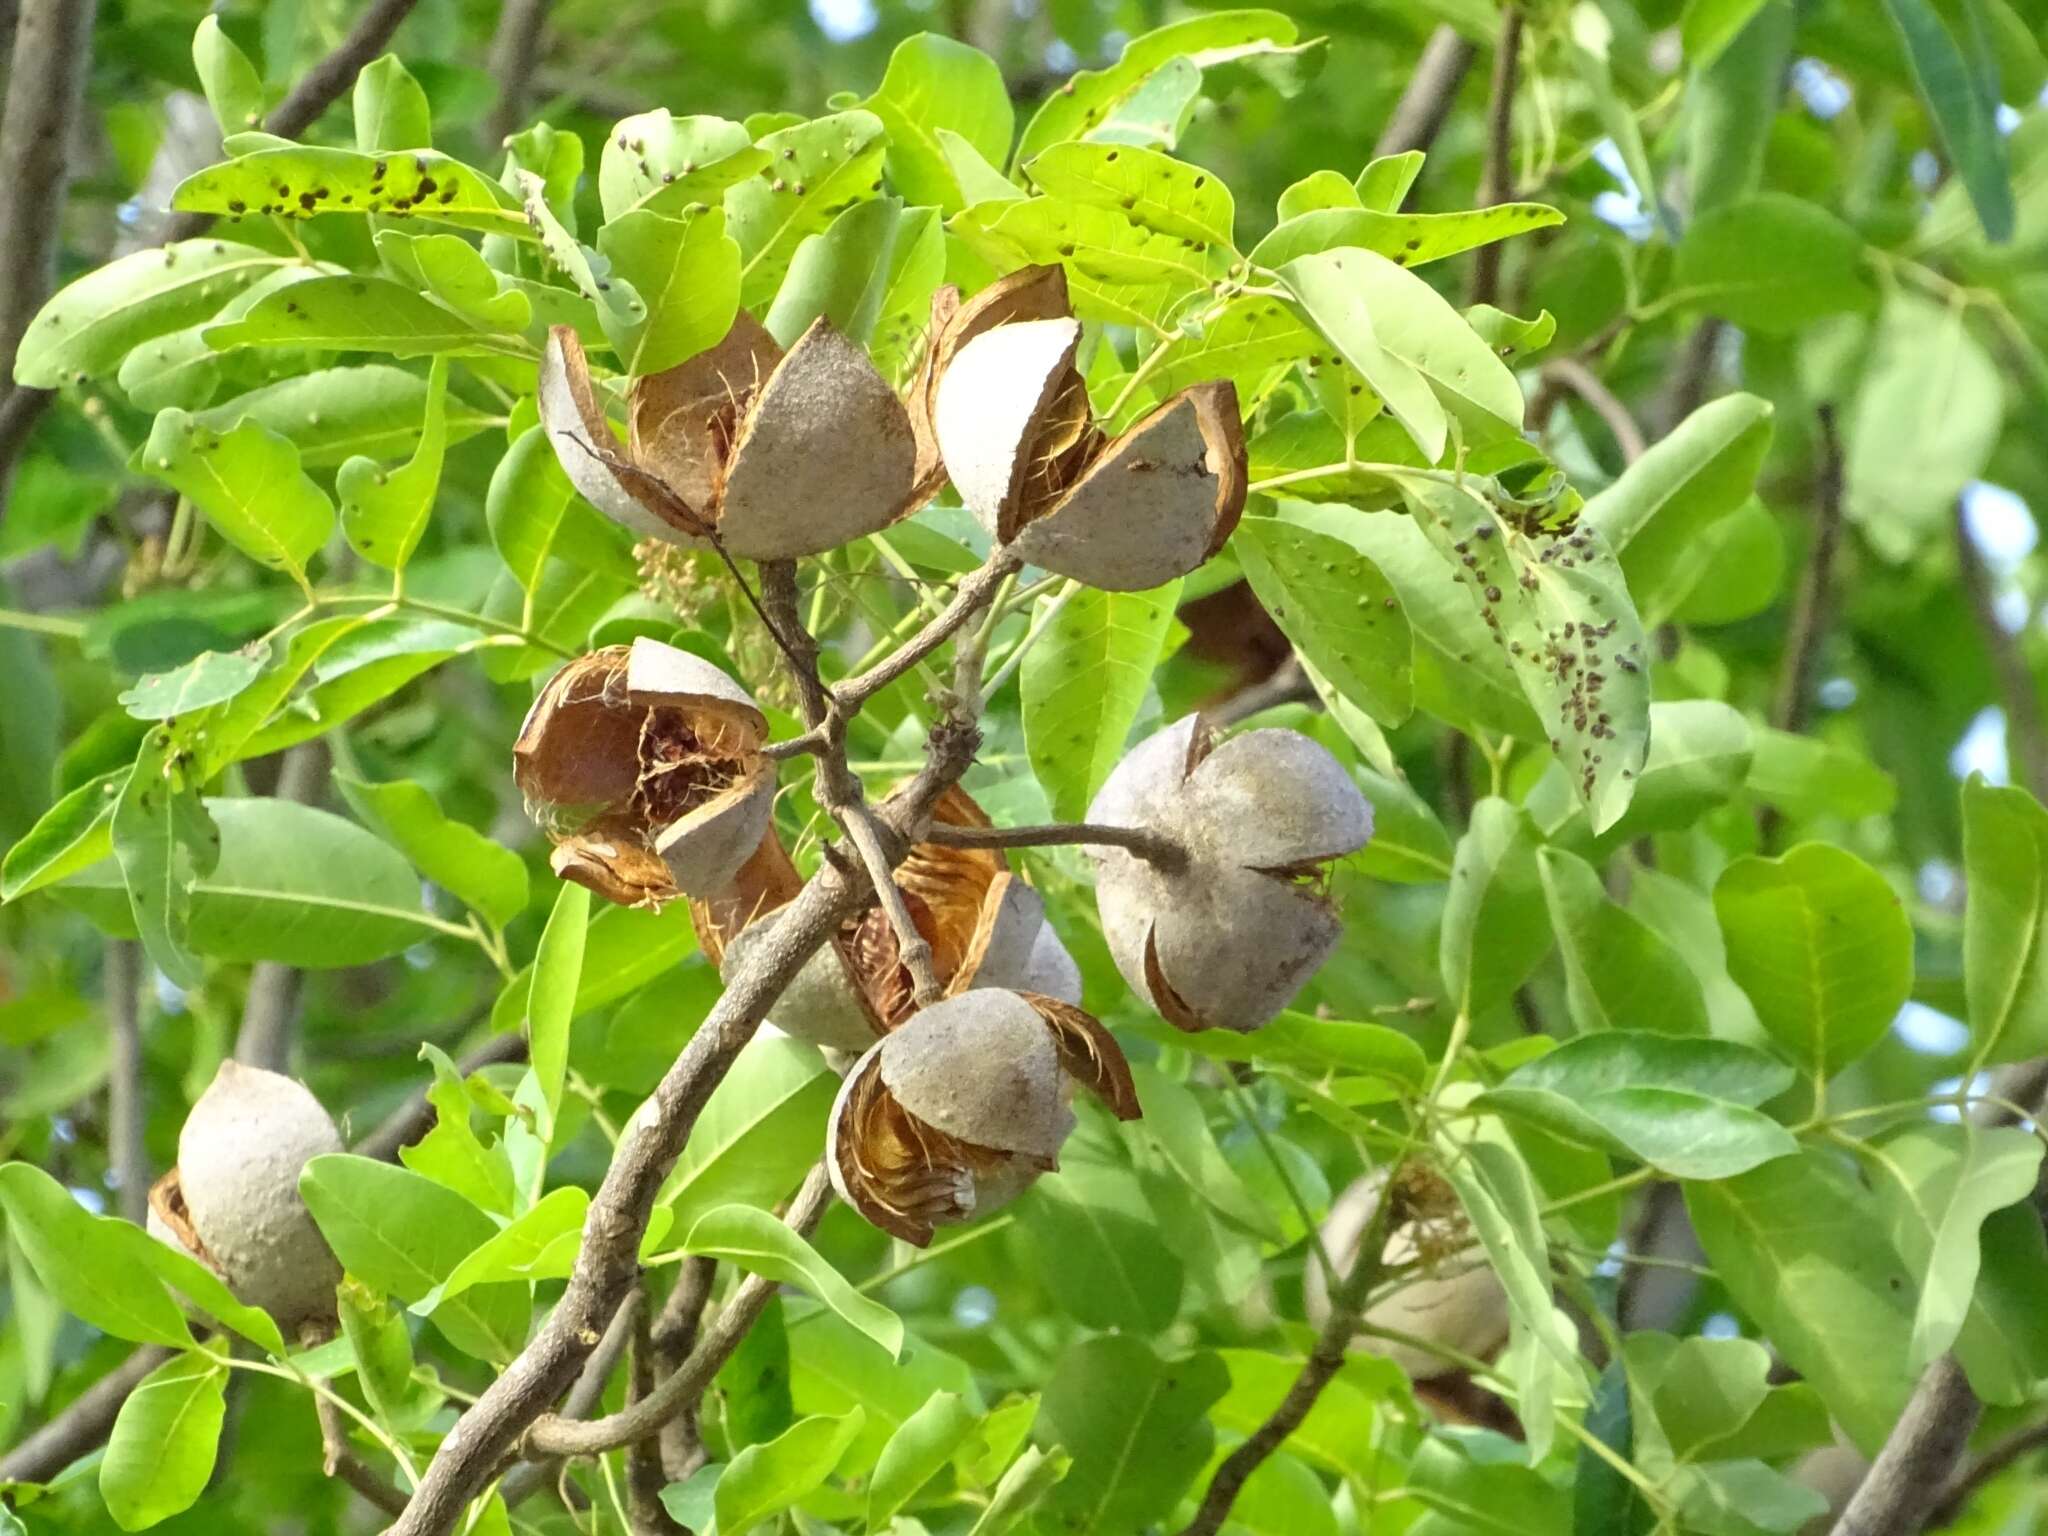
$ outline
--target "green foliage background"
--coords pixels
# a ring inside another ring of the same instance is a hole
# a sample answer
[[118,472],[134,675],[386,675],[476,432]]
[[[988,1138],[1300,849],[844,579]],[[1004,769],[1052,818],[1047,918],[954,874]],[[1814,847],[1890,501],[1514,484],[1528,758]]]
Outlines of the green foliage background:
[[[2030,0],[1677,0],[1528,5],[1504,157],[1491,167],[1488,71],[1505,23],[1488,0],[1393,0],[1226,13],[1147,4],[556,4],[504,145],[489,7],[427,0],[301,148],[250,127],[347,28],[339,0],[221,6],[103,3],[57,296],[21,346],[16,377],[62,393],[14,472],[0,529],[0,1153],[8,1285],[0,1344],[0,1443],[17,1441],[146,1341],[180,1348],[94,1459],[15,1499],[29,1530],[362,1530],[375,1518],[326,1476],[302,1374],[334,1382],[375,1465],[424,1458],[557,1292],[613,1139],[718,993],[681,903],[655,915],[561,896],[509,777],[509,744],[538,684],[564,657],[646,633],[726,660],[795,731],[766,640],[712,561],[650,561],[579,501],[532,424],[539,338],[563,322],[641,373],[701,351],[744,303],[785,340],[828,313],[901,385],[915,362],[932,287],[1061,260],[1090,329],[1090,394],[1113,427],[1197,379],[1231,377],[1246,405],[1254,502],[1226,554],[1157,593],[1030,590],[989,633],[996,689],[970,789],[999,825],[1077,817],[1129,740],[1253,685],[1290,646],[1310,678],[1262,713],[1338,753],[1378,811],[1377,838],[1336,874],[1345,940],[1290,1013],[1254,1037],[1177,1036],[1117,978],[1074,850],[1018,854],[1138,1069],[1143,1122],[1084,1113],[1061,1165],[1014,1207],[913,1254],[835,1207],[807,1249],[766,1216],[818,1157],[835,1079],[810,1047],[761,1039],[707,1110],[642,1250],[666,1276],[687,1248],[791,1281],[706,1406],[712,1473],[669,1490],[671,1512],[720,1529],[1126,1532],[1179,1527],[1222,1456],[1278,1403],[1310,1346],[1301,1282],[1332,1200],[1370,1166],[1437,1159],[1509,1293],[1515,1336],[1483,1380],[1519,1408],[1527,1440],[1435,1420],[1396,1368],[1359,1351],[1234,1506],[1232,1532],[1796,1530],[1822,1503],[1791,1474],[1837,1434],[1875,1454],[1927,1363],[1952,1349],[1989,1411],[1980,1445],[2041,1414],[2048,1248],[2028,1206],[2041,1146],[2027,1130],[1967,1123],[1995,1068],[2048,1054],[2039,941],[2048,912],[2034,505],[2048,492],[2044,8]],[[297,976],[290,1065],[355,1135],[432,1080],[438,1126],[396,1166],[335,1158],[308,1175],[308,1200],[355,1282],[346,1336],[300,1357],[110,1218],[107,982],[129,938],[146,950],[140,1079],[153,1172],[263,987]],[[808,615],[841,674],[914,625],[988,541],[945,504],[806,567]],[[1378,137],[1439,25],[1478,49],[1425,162],[1374,158]],[[853,766],[877,789],[915,768],[930,704],[914,672],[856,722]],[[581,1517],[550,1496],[480,1509],[478,1530],[618,1529],[603,1474],[580,1466]],[[1575,722],[1543,654],[1560,632],[1615,622],[1604,691]],[[459,1077],[451,1058],[522,1022],[564,1056]],[[2030,1529],[2040,1498],[2024,1467],[1981,1492],[1969,1519]],[[819,813],[793,764],[778,823],[814,865]],[[254,1347],[196,1347],[169,1284]],[[232,220],[158,250],[173,206]],[[229,134],[214,160],[197,91]],[[314,790],[278,793],[296,751]]]

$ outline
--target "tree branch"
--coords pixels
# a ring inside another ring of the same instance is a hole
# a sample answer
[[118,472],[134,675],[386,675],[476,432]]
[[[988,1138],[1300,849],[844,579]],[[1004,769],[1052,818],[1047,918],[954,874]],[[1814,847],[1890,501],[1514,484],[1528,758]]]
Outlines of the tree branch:
[[[1511,172],[1513,105],[1517,86],[1523,18],[1519,5],[1510,5],[1502,12],[1500,31],[1495,50],[1489,97],[1487,148],[1479,201],[1484,207],[1508,202],[1514,180]],[[1500,265],[1505,242],[1493,241],[1480,246],[1476,253],[1470,290],[1470,303],[1491,305],[1499,303]]]
[[541,54],[541,40],[549,0],[505,0],[488,57],[487,72],[499,85],[499,93],[483,131],[486,149],[497,148],[520,128],[525,116],[530,88]]
[[1432,147],[1448,117],[1464,79],[1476,55],[1476,47],[1448,25],[1438,25],[1426,43],[1408,83],[1373,148],[1373,159]]
[[[1829,619],[1834,567],[1839,547],[1843,512],[1843,458],[1832,407],[1824,404],[1817,411],[1821,458],[1816,478],[1813,542],[1788,628],[1781,672],[1771,717],[1774,727],[1793,734],[1803,730],[1810,716],[1814,678]],[[1774,807],[1765,806],[1758,821],[1767,845],[1781,818]]]
[[961,848],[1006,848],[1085,844],[1123,848],[1163,868],[1176,868],[1185,863],[1187,851],[1171,838],[1151,828],[1085,823],[1042,825],[1022,827],[967,827],[937,822],[925,833],[924,841],[941,846]]
[[1331,1296],[1330,1312],[1299,1375],[1271,1414],[1217,1468],[1195,1515],[1179,1536],[1217,1536],[1245,1483],[1303,1422],[1330,1381],[1342,1367],[1351,1340],[1358,1331],[1370,1292],[1384,1271],[1384,1251],[1396,1200],[1396,1180],[1390,1176],[1344,1277]]
[[[252,967],[234,1054],[238,1062],[281,1073],[289,1061],[303,978],[299,968],[273,961],[258,961]],[[278,801],[313,806],[322,796],[327,785],[329,760],[326,745],[317,738],[291,747],[283,754],[273,794]]]
[[104,1441],[127,1396],[151,1371],[171,1358],[174,1352],[158,1345],[143,1345],[89,1387],[56,1416],[0,1458],[0,1481],[47,1482],[78,1458],[96,1450]]
[[[749,1274],[714,1318],[681,1367],[655,1387],[649,1395],[618,1413],[601,1419],[579,1422],[551,1414],[536,1420],[526,1438],[528,1448],[550,1455],[595,1455],[650,1437],[676,1415],[699,1400],[715,1375],[749,1331],[776,1290],[777,1282],[759,1274]],[[827,1173],[822,1164],[813,1169],[792,1202],[785,1224],[800,1235],[808,1235],[833,1197]]]
[[[1615,439],[1625,465],[1632,465],[1644,454],[1646,445],[1642,431],[1628,408],[1586,364],[1574,357],[1565,357],[1544,365],[1541,374],[1544,384],[1558,386],[1575,394],[1602,419]],[[1532,421],[1540,425],[1541,419],[1532,412]]]
[[404,1492],[383,1478],[359,1456],[349,1442],[347,1426],[341,1411],[327,1396],[315,1392],[313,1400],[323,1446],[323,1469],[326,1476],[340,1479],[372,1505],[389,1516],[403,1511],[406,1500]]
[[1937,1528],[1953,1523],[1965,1512],[1970,1501],[1979,1490],[2021,1459],[2048,1445],[2048,1420],[2021,1428],[2000,1440],[1969,1466],[1958,1472],[1943,1491],[1927,1520],[1927,1528]]
[[850,714],[869,698],[923,661],[991,600],[1003,581],[1020,567],[1020,560],[999,549],[978,569],[961,580],[947,606],[891,656],[864,673],[836,684],[830,693],[841,711]]
[[[432,1128],[437,1114],[423,1089],[415,1093],[357,1142],[353,1150],[359,1155],[385,1161],[396,1160],[399,1149],[421,1138]],[[526,1053],[526,1038],[520,1033],[496,1034],[457,1062],[457,1071],[465,1077],[490,1065],[522,1061]]]
[[[644,1287],[636,1286],[619,1308],[558,1412],[562,1420],[575,1421],[586,1417],[600,1404],[606,1387],[646,1314]],[[540,1489],[560,1471],[560,1459],[549,1457],[527,1463],[514,1469],[500,1484],[500,1493],[508,1507],[515,1507]]]
[[146,1105],[143,1095],[139,1008],[141,973],[139,944],[129,940],[108,940],[104,947],[103,986],[110,1050],[107,1095],[107,1146],[109,1167],[123,1217],[138,1225],[147,1224],[150,1169],[145,1143]]
[[[668,1480],[658,1441],[640,1440],[625,1447],[628,1522],[632,1536],[688,1536],[668,1514],[659,1497]],[[654,1344],[646,1308],[638,1314],[629,1362],[626,1401],[628,1408],[646,1398],[652,1391],[656,1380]],[[695,1266],[710,1274],[711,1262],[686,1261],[685,1275]]]
[[1291,703],[1316,701],[1317,695],[1305,669],[1297,656],[1289,655],[1269,676],[1240,689],[1203,710],[1208,719],[1219,728],[1228,729],[1268,709]]
[[1954,510],[1954,540],[1960,582],[1988,657],[2005,718],[2011,776],[2037,797],[2048,797],[2048,735],[2044,732],[2035,679],[2015,635],[1999,620],[1991,576],[1970,532],[1963,502],[1959,497]]

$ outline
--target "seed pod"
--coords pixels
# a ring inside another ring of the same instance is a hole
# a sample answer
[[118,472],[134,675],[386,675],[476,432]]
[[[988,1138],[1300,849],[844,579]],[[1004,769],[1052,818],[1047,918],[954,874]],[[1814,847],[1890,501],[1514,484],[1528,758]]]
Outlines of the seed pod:
[[[1505,1289],[1477,1245],[1454,1194],[1439,1176],[1424,1169],[1405,1169],[1397,1190],[1396,1222],[1385,1241],[1382,1261],[1389,1266],[1419,1266],[1419,1272],[1364,1313],[1366,1324],[1435,1342],[1459,1354],[1489,1361],[1508,1339],[1509,1319]],[[1357,1263],[1361,1240],[1374,1219],[1386,1183],[1383,1172],[1356,1181],[1339,1197],[1322,1229],[1323,1246],[1341,1272]],[[1457,1362],[1414,1345],[1362,1334],[1357,1347],[1393,1362],[1419,1383],[1461,1370]],[[1327,1283],[1320,1265],[1304,1272],[1304,1306],[1310,1322],[1319,1328],[1328,1320],[1330,1305]]]
[[714,536],[734,556],[769,561],[822,553],[881,529],[911,510],[917,450],[909,415],[862,348],[820,317],[786,353],[744,309],[721,344],[668,370],[634,379],[629,390],[629,438],[622,449],[610,432],[575,331],[563,325],[551,329],[540,372],[539,405],[542,425],[573,486],[599,511],[641,534],[689,545]]
[[847,1075],[829,1121],[827,1163],[836,1190],[871,1223],[920,1247],[930,1242],[934,1227],[964,1222],[1012,1200],[1042,1172],[1050,1171],[1075,1120],[1068,1103],[1075,1082],[1095,1092],[1121,1120],[1141,1114],[1123,1054],[1104,1026],[1078,1009],[1038,994],[980,988],[926,1008],[869,1048]]
[[[979,987],[1020,987],[1035,975],[1035,956],[1052,996],[1078,1003],[1078,986],[1068,981],[1049,945],[1066,952],[1046,921],[1042,899],[1013,875],[1001,849],[959,849],[925,841],[915,845],[895,873],[917,931],[931,947],[934,972],[948,997]],[[897,933],[879,902],[870,902],[807,962],[771,1009],[770,1020],[787,1033],[829,1049],[860,1052],[912,1013],[915,982],[901,961]],[[934,810],[935,821],[959,826],[988,827],[986,814],[957,786],[943,796]],[[772,931],[773,914],[727,940],[725,966],[736,967]]]
[[923,465],[940,456],[960,497],[994,537],[1033,564],[1108,590],[1146,590],[1194,569],[1222,548],[1241,515],[1247,487],[1246,458],[1235,386],[1225,380],[1197,384],[1175,395],[1112,441],[1094,424],[1084,377],[1075,361],[1081,329],[1070,313],[1061,269],[1034,267],[1010,274],[964,306],[949,289],[934,300],[935,337],[912,409],[926,414],[919,432]]
[[552,861],[555,872],[621,904],[657,907],[679,894],[709,896],[731,883],[768,834],[775,788],[775,765],[760,752],[768,727],[749,695],[715,666],[689,653],[645,638],[582,656],[560,669],[538,696],[515,743],[514,773],[528,810],[556,845]]
[[1340,764],[1321,747],[1295,731],[1256,730],[1220,743],[1192,715],[1139,744],[1113,771],[1088,812],[1090,822],[1152,829],[1183,849],[1185,858],[1170,867],[1112,847],[1090,849],[1099,873],[1097,900],[1110,950],[1125,980],[1178,1028],[1254,1030],[1284,1008],[1334,948],[1342,928],[1323,888],[1328,863],[1363,846],[1372,833],[1371,809]]
[[289,1077],[229,1061],[191,1110],[180,1133],[177,1164],[151,1188],[149,1230],[160,1239],[187,1252],[219,1276],[240,1300],[270,1312],[289,1336],[303,1324],[333,1320],[342,1271],[298,1193],[298,1175],[310,1158],[344,1149],[332,1119],[307,1089]]

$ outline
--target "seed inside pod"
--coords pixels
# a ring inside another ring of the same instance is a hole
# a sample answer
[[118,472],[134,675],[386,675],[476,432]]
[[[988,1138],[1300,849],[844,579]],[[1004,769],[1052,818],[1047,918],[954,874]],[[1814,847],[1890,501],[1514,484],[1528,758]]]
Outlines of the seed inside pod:
[[873,1224],[920,1247],[930,1242],[935,1227],[968,1221],[1016,1198],[1040,1173],[1052,1170],[1074,1120],[1068,1101],[1076,1083],[1096,1094],[1121,1119],[1136,1119],[1141,1112],[1122,1052],[1102,1024],[1070,1005],[1036,994],[990,988],[971,991],[924,1009],[868,1050],[849,1072],[835,1104],[828,1131],[828,1167],[838,1192]]
[[341,1270],[298,1193],[298,1174],[312,1157],[343,1150],[335,1124],[308,1090],[289,1077],[227,1061],[190,1112],[179,1136],[178,1163],[150,1189],[150,1232],[184,1250],[218,1274],[240,1300],[268,1311],[289,1334],[303,1324],[332,1320]]
[[1326,887],[1330,862],[1363,846],[1371,834],[1371,809],[1339,762],[1309,738],[1284,730],[1256,730],[1219,744],[1192,715],[1141,743],[1114,769],[1088,812],[1090,822],[1151,829],[1184,851],[1182,860],[1167,866],[1112,846],[1090,850],[1099,872],[1097,900],[1110,950],[1125,980],[1177,1028],[1253,1030],[1282,1010],[1327,957],[1342,931]]
[[996,539],[1033,564],[1108,590],[1145,590],[1192,570],[1223,547],[1240,516],[1248,486],[1242,424],[1234,386],[1226,381],[1197,384],[1171,397],[1112,441],[1093,419],[1085,378],[1076,361],[1079,333],[1057,268],[1027,268],[1002,279],[965,306],[949,291],[934,300],[935,338],[912,406],[924,413],[919,438],[943,464],[962,500]]
[[734,556],[769,561],[822,553],[884,528],[920,503],[913,495],[917,448],[909,415],[862,348],[820,317],[786,353],[759,323],[743,309],[720,344],[670,369],[633,379],[628,392],[629,435],[623,447],[613,436],[574,329],[553,327],[542,360],[538,401],[543,428],[573,485],[599,511],[639,533],[686,544],[714,537]]
[[621,904],[658,907],[678,894],[709,897],[729,884],[767,836],[774,803],[775,764],[761,754],[767,723],[749,695],[718,668],[687,652],[644,638],[579,657],[558,671],[534,702],[514,748],[514,773],[529,812],[555,844],[555,872]]

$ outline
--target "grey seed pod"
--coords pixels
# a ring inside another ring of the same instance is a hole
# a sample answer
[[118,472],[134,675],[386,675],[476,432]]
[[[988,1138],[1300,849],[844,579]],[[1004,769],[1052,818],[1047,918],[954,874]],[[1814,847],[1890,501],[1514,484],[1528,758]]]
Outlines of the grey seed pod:
[[[1489,1361],[1508,1339],[1509,1319],[1506,1291],[1467,1230],[1468,1245],[1437,1258],[1363,1314],[1366,1324],[1435,1342],[1459,1354]],[[1386,1184],[1383,1171],[1355,1181],[1338,1199],[1321,1229],[1324,1247],[1342,1272],[1357,1262],[1361,1240],[1375,1215]],[[1418,1346],[1361,1334],[1356,1347],[1397,1364],[1414,1381],[1424,1381],[1460,1370],[1459,1364]],[[1421,1223],[1410,1221],[1387,1235],[1382,1260],[1391,1267],[1416,1264],[1427,1245]],[[1309,1321],[1319,1329],[1328,1321],[1330,1305],[1327,1283],[1319,1264],[1303,1272],[1304,1306]]]
[[178,1165],[151,1190],[152,1232],[189,1252],[217,1273],[241,1301],[267,1310],[290,1336],[303,1324],[332,1321],[341,1270],[298,1192],[299,1173],[312,1158],[344,1149],[332,1119],[307,1089],[289,1077],[227,1060],[189,1114],[179,1137]]
[[1255,1029],[1285,1008],[1341,938],[1341,923],[1318,883],[1328,862],[1362,847],[1371,834],[1371,809],[1340,764],[1314,741],[1290,731],[1254,731],[1218,746],[1192,716],[1168,727],[1134,748],[1110,775],[1089,811],[1090,822],[1155,830],[1185,851],[1179,864],[1159,864],[1114,846],[1095,847],[1098,907],[1111,953],[1127,983],[1178,1028]]
[[[768,1021],[791,1036],[826,1049],[861,1053],[873,1044],[884,1030],[838,945],[828,942],[811,955],[770,1008]],[[720,974],[728,979],[747,964],[749,957],[768,938],[783,915],[777,910],[757,919],[727,941]]]

